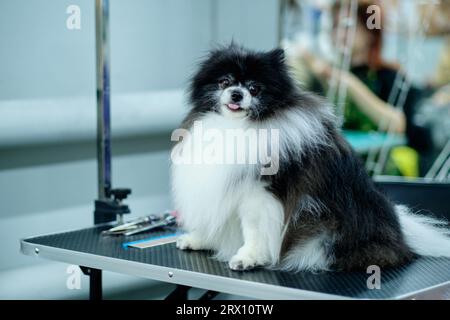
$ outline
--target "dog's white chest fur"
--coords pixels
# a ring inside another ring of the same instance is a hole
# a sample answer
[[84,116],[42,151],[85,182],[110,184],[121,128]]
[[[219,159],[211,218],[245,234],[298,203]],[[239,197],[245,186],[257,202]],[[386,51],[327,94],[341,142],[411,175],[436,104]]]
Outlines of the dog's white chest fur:
[[[246,268],[263,264],[275,264],[279,257],[283,219],[282,204],[267,191],[259,175],[255,173],[255,167],[250,164],[207,164],[202,161],[194,163],[172,164],[172,182],[175,206],[179,210],[184,229],[189,232],[178,240],[178,247],[185,249],[211,249],[215,251],[220,259],[230,261],[230,267],[237,269]],[[228,119],[216,114],[211,114],[202,119],[203,133],[209,129],[224,131],[230,129],[246,129],[246,124],[244,120]],[[223,149],[225,153],[230,152],[233,145],[224,145],[224,140],[216,139],[200,148],[191,149],[191,160],[203,160],[202,155],[196,153],[203,153],[205,148]],[[180,143],[176,147],[181,148],[192,146],[191,142],[198,143],[200,138],[193,134]]]

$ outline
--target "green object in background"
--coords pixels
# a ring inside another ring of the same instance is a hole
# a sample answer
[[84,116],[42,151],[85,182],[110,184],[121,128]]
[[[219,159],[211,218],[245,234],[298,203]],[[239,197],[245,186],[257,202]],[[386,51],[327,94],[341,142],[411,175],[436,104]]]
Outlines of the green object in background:
[[406,177],[419,177],[419,154],[413,149],[407,146],[400,146],[392,149],[391,154],[391,158],[402,175]]
[[372,131],[367,132],[365,131],[343,130],[343,134],[346,139],[357,153],[362,154],[366,154],[373,149],[378,150],[382,148],[384,144],[390,148],[398,146],[406,145],[406,139],[404,135],[395,134],[388,136],[388,134],[380,132]]

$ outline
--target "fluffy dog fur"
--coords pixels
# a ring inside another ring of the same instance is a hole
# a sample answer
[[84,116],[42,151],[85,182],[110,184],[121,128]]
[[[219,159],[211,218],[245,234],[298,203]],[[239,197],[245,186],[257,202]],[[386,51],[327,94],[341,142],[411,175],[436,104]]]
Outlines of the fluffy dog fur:
[[[254,165],[228,165],[178,164],[172,166],[172,181],[174,198],[186,233],[177,240],[178,249],[213,250],[218,258],[228,262],[231,269],[242,270],[263,266],[288,270],[341,270],[366,269],[370,264],[382,267],[397,266],[408,262],[418,255],[450,256],[450,240],[442,222],[411,213],[406,207],[394,204],[378,191],[354,152],[341,135],[331,107],[324,100],[299,88],[292,79],[285,64],[283,51],[279,49],[268,52],[253,52],[234,45],[211,52],[201,65],[198,72],[192,79],[190,94],[191,109],[181,127],[191,131],[195,120],[202,121],[203,127],[224,130],[230,128],[278,128],[280,133],[279,171],[273,175],[261,175]],[[175,145],[174,150],[182,150],[188,141],[182,140]]]

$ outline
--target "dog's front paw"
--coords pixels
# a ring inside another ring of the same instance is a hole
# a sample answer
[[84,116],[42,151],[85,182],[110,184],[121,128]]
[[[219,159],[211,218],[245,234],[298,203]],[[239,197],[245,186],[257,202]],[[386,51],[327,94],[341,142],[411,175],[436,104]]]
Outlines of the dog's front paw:
[[239,253],[235,255],[230,259],[229,264],[230,269],[237,271],[241,271],[253,269],[253,268],[264,265],[264,263],[260,261],[250,255],[246,255],[240,254]]
[[184,234],[186,235],[182,235],[177,239],[176,243],[176,247],[181,250],[199,250],[203,249],[201,243],[201,241],[194,236],[190,234]]

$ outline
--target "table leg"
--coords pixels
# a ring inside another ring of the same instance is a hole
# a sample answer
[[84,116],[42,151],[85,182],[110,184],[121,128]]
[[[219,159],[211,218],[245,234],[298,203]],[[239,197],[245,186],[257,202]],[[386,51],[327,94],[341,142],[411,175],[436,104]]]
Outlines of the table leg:
[[81,266],[80,267],[82,271],[85,275],[89,276],[89,280],[90,285],[89,290],[89,300],[102,300],[102,270],[87,267]]
[[188,292],[191,288],[192,287],[181,285],[177,285],[174,291],[173,291],[164,299],[167,300],[188,300]]

